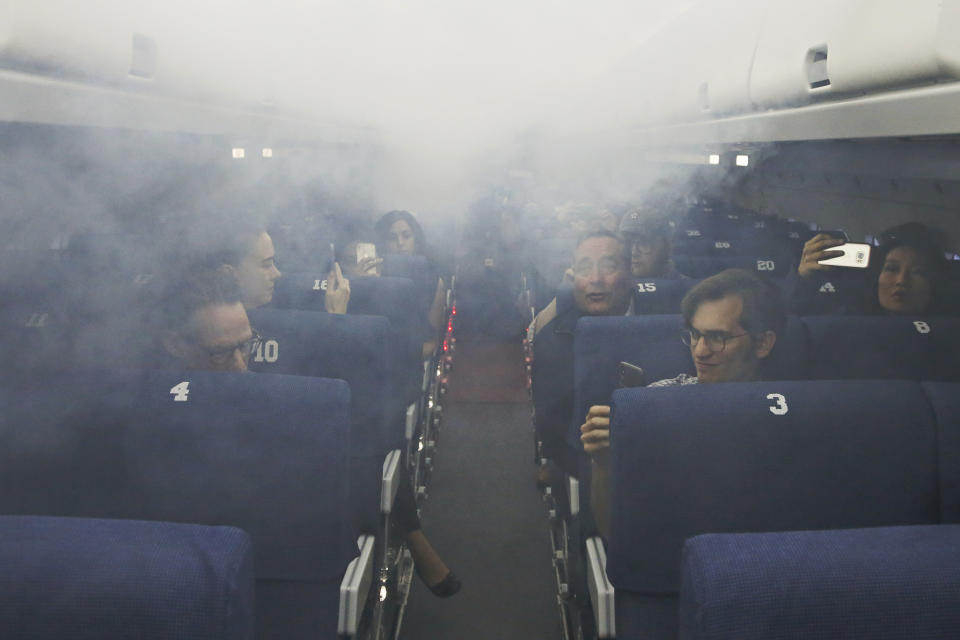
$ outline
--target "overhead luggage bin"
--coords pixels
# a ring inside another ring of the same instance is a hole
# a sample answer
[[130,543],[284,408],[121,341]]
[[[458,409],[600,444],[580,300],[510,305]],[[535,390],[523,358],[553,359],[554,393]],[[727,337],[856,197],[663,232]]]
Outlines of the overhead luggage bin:
[[781,2],[769,13],[757,46],[750,78],[750,96],[757,109],[802,105],[817,101],[903,89],[960,79],[960,3],[955,1],[923,0],[907,3],[888,0],[866,2],[854,1],[819,0],[813,4]]
[[[162,3],[133,3],[122,0],[98,0],[91,2],[11,0],[0,5],[0,121],[158,131],[339,144],[379,145],[378,131],[354,122],[319,119],[299,108],[275,104],[271,93],[272,81],[266,69],[250,69],[247,61],[234,59],[221,38],[218,42],[202,31],[186,32],[182,24],[171,25],[170,8]],[[245,65],[242,78],[232,74],[231,65]]]
[[[669,69],[670,89],[658,89],[656,105],[638,109],[635,143],[643,145],[704,145],[755,142],[950,135],[960,131],[960,0],[922,0],[913,4],[888,0],[816,0],[811,5],[778,0],[760,6],[750,3],[723,2],[723,25],[736,25],[733,39],[725,31],[721,38],[706,19],[721,10],[706,1],[695,5],[635,52],[646,67]],[[747,93],[730,89],[744,77],[748,78]],[[746,27],[760,20],[760,27],[752,31]],[[712,81],[712,77],[727,78],[727,84]],[[749,42],[750,57],[742,55]]]

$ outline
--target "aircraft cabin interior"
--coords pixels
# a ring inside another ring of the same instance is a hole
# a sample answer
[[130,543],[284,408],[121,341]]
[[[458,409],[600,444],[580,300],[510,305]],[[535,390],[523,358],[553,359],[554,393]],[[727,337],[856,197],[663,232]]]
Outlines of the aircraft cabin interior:
[[158,6],[145,15],[116,0],[0,3],[0,350],[0,638],[501,639],[960,638],[960,0],[693,0],[625,55],[587,80],[569,126],[531,127],[510,148],[486,154],[466,205],[442,214],[384,200],[378,190],[395,172],[391,132],[370,118],[322,115],[256,82],[230,84],[231,60],[213,50],[192,58]]

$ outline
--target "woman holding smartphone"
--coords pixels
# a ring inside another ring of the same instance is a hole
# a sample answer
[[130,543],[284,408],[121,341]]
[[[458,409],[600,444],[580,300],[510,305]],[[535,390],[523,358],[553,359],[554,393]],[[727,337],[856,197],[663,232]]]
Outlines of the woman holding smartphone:
[[844,296],[839,304],[834,305],[836,312],[855,314],[878,314],[907,315],[951,313],[952,297],[947,291],[947,263],[933,230],[919,223],[911,222],[894,227],[879,234],[880,246],[873,250],[867,268],[863,271],[823,264],[844,254],[838,247],[847,243],[845,239],[826,233],[818,234],[806,242],[791,286],[787,286],[788,304],[794,312],[803,315],[824,310],[810,303],[811,298],[828,299],[832,296]]
[[430,301],[425,314],[429,329],[425,336],[423,351],[423,359],[428,359],[436,348],[438,334],[445,322],[446,286],[431,252],[426,242],[422,228],[413,215],[407,211],[395,210],[383,215],[377,222],[374,229],[378,248],[383,254],[422,256],[427,258],[430,271],[427,285],[429,290],[423,292],[425,302]]

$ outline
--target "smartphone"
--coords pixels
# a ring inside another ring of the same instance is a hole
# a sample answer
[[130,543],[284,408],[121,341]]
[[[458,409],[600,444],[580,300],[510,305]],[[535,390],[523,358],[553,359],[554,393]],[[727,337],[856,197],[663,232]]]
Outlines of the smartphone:
[[829,250],[840,250],[844,251],[844,255],[824,260],[819,261],[819,264],[834,266],[860,268],[866,268],[869,264],[871,245],[858,243],[847,243],[836,247],[833,247]]
[[376,258],[376,248],[374,243],[357,243],[356,248],[357,263],[359,264],[361,261],[367,258]]
[[640,387],[646,385],[644,370],[640,367],[627,362],[620,361],[619,366],[619,388]]
[[845,231],[841,230],[819,230],[814,233],[815,235],[825,234],[836,238],[841,239],[847,242],[849,239]]

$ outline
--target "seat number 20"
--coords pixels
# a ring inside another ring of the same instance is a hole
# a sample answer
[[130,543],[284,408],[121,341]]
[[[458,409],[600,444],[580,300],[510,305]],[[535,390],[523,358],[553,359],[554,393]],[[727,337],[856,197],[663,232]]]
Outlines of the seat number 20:
[[774,406],[769,407],[770,412],[775,415],[784,415],[788,413],[788,408],[785,396],[775,393],[771,393],[766,396],[767,399],[775,402]]

